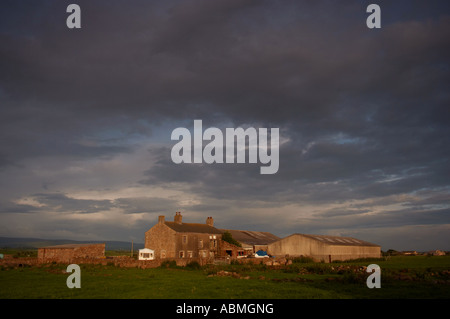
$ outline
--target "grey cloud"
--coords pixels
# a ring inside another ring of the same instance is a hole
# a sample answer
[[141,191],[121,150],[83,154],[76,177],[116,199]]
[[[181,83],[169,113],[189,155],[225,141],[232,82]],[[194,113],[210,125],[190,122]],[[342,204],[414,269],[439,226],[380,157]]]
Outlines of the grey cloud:
[[325,217],[325,218],[339,216],[348,216],[364,214],[370,211],[368,210],[361,210],[349,209],[335,208],[333,209],[327,210],[318,214],[316,214],[316,216]]
[[39,193],[29,196],[37,201],[41,204],[46,206],[39,207],[39,210],[49,211],[57,211],[64,212],[85,214],[94,213],[109,209],[112,207],[112,203],[108,200],[101,200],[79,199],[72,198],[62,193]]
[[36,193],[24,197],[25,200],[32,200],[36,202],[36,204],[24,204],[6,200],[2,200],[0,207],[1,207],[0,213],[36,213],[36,214],[44,212],[55,211],[63,213],[73,213],[88,214],[110,209],[112,206],[110,201],[106,200],[88,200],[71,198],[62,193]]
[[2,201],[0,204],[1,204],[0,213],[14,213],[12,214],[21,213],[36,213],[40,211],[38,207],[37,209],[35,206],[23,204],[19,204],[8,201]]
[[114,200],[114,204],[125,211],[125,213],[131,214],[140,213],[158,213],[171,212],[178,211],[179,206],[176,200],[168,199],[164,198],[150,197],[132,197],[128,198],[118,198]]
[[183,206],[184,210],[186,210],[203,213],[204,212],[215,215],[219,213],[226,213],[230,206],[224,204],[220,205],[221,204],[215,204],[214,202],[210,204],[205,204],[185,205]]
[[353,230],[366,228],[377,229],[401,227],[409,225],[444,225],[449,223],[449,209],[432,209],[428,210],[407,208],[402,210],[368,214],[364,213],[346,214],[341,214],[325,216],[318,214],[314,217],[306,218],[298,218],[295,224],[287,227],[290,228],[294,226],[301,229],[310,231],[319,230],[323,232],[335,229],[353,229]]

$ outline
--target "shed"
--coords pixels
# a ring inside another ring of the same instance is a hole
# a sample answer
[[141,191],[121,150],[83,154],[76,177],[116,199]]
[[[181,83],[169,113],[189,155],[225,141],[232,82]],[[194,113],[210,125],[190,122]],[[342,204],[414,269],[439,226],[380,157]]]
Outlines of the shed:
[[280,238],[268,232],[242,230],[222,229],[218,229],[222,232],[229,232],[235,240],[239,242],[245,251],[247,255],[251,255],[259,250],[267,251],[268,245],[269,244],[276,241],[280,239]]
[[139,260],[154,260],[154,250],[147,248],[142,248],[144,249],[139,249]]

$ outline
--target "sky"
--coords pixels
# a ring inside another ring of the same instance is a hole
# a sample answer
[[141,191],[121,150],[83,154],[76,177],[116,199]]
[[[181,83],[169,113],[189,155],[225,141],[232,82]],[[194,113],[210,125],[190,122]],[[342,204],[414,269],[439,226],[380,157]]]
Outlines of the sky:
[[[450,4],[446,1],[293,1],[245,0],[143,1],[137,0],[7,1],[0,2],[0,236],[54,239],[144,241],[144,233],[156,223],[160,214],[170,221],[178,210],[182,213],[184,222],[204,223],[211,215],[217,228],[266,231],[281,237],[296,233],[350,236],[378,244],[385,250],[450,250],[450,70]],[[176,163],[171,160],[172,131],[180,126],[192,129],[194,120],[202,120],[203,128],[280,128],[279,169],[275,174],[260,174],[261,163]],[[81,29],[68,29],[66,7],[73,2],[81,7]],[[373,2],[381,7],[381,28],[368,29],[366,7]]]

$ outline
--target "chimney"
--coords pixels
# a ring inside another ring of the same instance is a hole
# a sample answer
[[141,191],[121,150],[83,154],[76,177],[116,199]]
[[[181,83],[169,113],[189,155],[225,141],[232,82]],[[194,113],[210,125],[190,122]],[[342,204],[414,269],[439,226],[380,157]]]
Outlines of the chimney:
[[212,217],[207,217],[206,222],[206,224],[212,227],[214,226],[214,222]]
[[174,222],[178,224],[182,224],[182,216],[180,212],[176,212],[176,214],[174,218]]
[[165,216],[164,215],[160,215],[158,218],[158,223],[160,224],[164,224],[165,222]]

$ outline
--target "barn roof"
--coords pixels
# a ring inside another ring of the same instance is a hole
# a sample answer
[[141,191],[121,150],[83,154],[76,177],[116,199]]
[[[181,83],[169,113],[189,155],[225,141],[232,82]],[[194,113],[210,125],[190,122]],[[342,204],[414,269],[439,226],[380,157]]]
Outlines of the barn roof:
[[334,236],[326,235],[303,234],[296,233],[291,235],[292,236],[298,235],[306,237],[311,239],[316,240],[329,245],[350,246],[374,246],[378,247],[380,246],[366,241],[365,241],[351,237]]
[[199,233],[218,234],[223,233],[216,228],[212,226],[206,224],[194,223],[183,223],[169,222],[165,222],[165,226],[166,225],[172,229],[177,232],[182,232],[189,233],[187,232],[195,233]]
[[268,232],[251,231],[243,230],[220,229],[221,232],[230,232],[233,238],[241,243],[252,245],[265,245],[276,241],[280,239],[280,238]]

